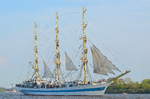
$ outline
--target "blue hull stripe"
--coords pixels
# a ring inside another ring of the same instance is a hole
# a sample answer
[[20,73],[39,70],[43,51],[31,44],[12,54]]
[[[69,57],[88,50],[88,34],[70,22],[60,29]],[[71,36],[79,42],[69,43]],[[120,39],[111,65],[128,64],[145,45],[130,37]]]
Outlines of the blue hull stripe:
[[79,89],[65,90],[20,90],[24,93],[35,92],[77,92],[90,91],[101,91],[105,89],[105,87],[100,87],[98,88],[89,88],[83,89]]

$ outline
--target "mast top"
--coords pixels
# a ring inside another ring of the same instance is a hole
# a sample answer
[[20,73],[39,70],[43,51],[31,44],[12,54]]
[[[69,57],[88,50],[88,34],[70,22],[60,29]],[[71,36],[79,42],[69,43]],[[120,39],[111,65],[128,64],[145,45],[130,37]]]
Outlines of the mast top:
[[85,17],[87,13],[87,9],[85,8],[83,8],[82,17],[82,24],[83,36],[86,36],[86,33],[87,23],[85,19]]

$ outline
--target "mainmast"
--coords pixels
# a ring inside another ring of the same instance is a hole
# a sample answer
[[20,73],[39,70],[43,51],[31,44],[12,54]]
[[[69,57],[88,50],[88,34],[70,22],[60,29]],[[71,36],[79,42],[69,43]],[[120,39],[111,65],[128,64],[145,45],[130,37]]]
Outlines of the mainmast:
[[38,38],[37,25],[38,24],[34,23],[34,63],[33,70],[34,68],[34,73],[32,77],[33,77],[33,79],[37,81],[37,80],[41,80],[41,78],[39,72],[39,58],[38,53],[39,55],[38,44]]
[[56,55],[55,63],[56,65],[55,78],[56,81],[60,81],[61,70],[60,67],[61,63],[60,54],[60,44],[59,40],[60,42],[59,37],[59,17],[57,12],[56,14],[56,29],[55,27],[56,33],[56,53],[55,57]]
[[81,58],[84,69],[84,77],[83,84],[87,84],[88,83],[87,76],[87,70],[88,60],[87,56],[88,54],[87,41],[87,37],[86,33],[87,23],[85,21],[85,16],[87,13],[87,9],[85,8],[83,8],[82,19],[82,26],[83,38],[82,36],[83,42],[83,54],[82,58]]

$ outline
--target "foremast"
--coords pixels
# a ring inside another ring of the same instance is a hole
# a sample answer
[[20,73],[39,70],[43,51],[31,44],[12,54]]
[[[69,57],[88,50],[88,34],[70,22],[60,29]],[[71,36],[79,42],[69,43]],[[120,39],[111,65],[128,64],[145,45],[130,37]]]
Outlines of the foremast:
[[87,13],[87,9],[85,8],[83,8],[82,19],[82,27],[83,37],[82,35],[83,43],[83,55],[81,59],[83,67],[84,73],[84,75],[83,84],[87,84],[88,83],[87,74],[87,69],[88,61],[88,57],[87,59],[88,54],[87,41],[87,36],[86,32],[87,24],[85,20],[85,16]]
[[56,14],[56,29],[55,27],[56,33],[56,52],[55,57],[56,55],[55,62],[56,67],[55,74],[55,80],[59,82],[61,78],[61,71],[60,64],[61,66],[61,61],[60,56],[61,58],[60,51],[60,46],[59,33],[59,17],[57,12]]
[[39,71],[39,56],[38,43],[38,38],[37,25],[38,24],[34,23],[34,66],[33,64],[34,73],[32,77],[32,80],[33,78],[36,82],[37,81],[41,80],[41,77]]

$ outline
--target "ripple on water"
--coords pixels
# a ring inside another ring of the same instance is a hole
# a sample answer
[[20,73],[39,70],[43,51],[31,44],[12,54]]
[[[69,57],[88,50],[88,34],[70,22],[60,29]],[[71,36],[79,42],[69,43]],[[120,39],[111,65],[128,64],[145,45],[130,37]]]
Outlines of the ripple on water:
[[108,94],[101,96],[30,96],[24,95],[20,93],[6,92],[2,93],[0,93],[0,99],[150,99],[150,94]]

